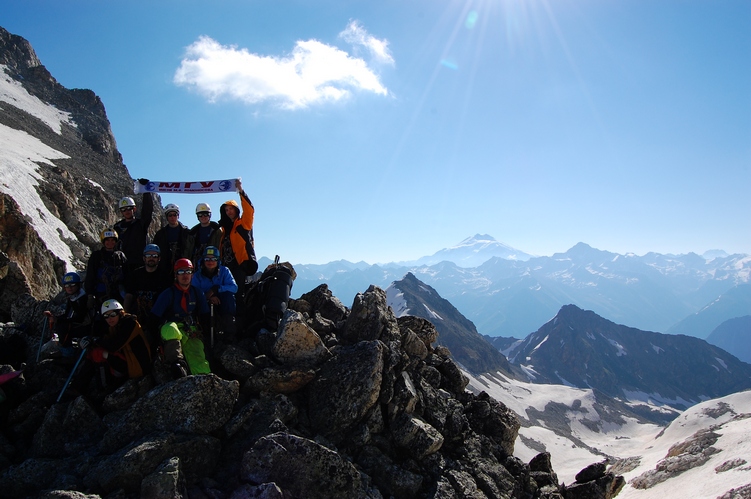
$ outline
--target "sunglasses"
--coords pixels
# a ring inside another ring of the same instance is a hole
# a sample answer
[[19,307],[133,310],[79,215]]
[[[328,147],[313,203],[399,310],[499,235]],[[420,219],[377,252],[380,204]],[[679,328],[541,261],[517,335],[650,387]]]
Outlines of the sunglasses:
[[150,258],[153,259],[161,257],[159,256],[161,255],[154,253],[150,253],[148,254],[144,254],[145,259],[146,258]]
[[115,311],[111,311],[104,314],[103,313],[103,318],[107,319],[115,317],[119,314]]
[[179,269],[181,270],[177,270],[176,273],[178,275],[193,274],[193,270],[187,269]]
[[208,257],[204,258],[204,261],[209,262],[217,262],[218,260],[218,258],[214,257]]
[[121,208],[120,211],[122,212],[133,211],[134,208],[132,207],[127,207],[125,208]]
[[77,283],[73,283],[71,284],[64,284],[63,288],[70,288],[74,287],[78,285]]
[[174,212],[170,212],[165,215],[168,217],[177,217],[178,215],[178,214]]
[[199,217],[207,217],[211,215],[209,212],[201,212],[196,215]]

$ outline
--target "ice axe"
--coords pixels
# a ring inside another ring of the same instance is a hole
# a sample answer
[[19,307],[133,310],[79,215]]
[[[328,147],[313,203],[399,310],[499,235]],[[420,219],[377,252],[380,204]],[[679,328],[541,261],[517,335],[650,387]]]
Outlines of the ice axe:
[[40,341],[38,351],[36,358],[36,364],[37,362],[38,364],[41,353],[44,341],[44,340],[49,322],[49,318],[45,316],[43,320],[44,320],[44,323],[41,335],[40,337]]
[[210,304],[210,313],[211,317],[210,324],[211,324],[210,329],[210,346],[213,350],[214,344],[214,306],[213,304],[214,303]]
[[84,356],[86,352],[86,347],[81,352],[81,353],[64,385],[55,403],[59,403],[63,395],[70,383],[76,371]]

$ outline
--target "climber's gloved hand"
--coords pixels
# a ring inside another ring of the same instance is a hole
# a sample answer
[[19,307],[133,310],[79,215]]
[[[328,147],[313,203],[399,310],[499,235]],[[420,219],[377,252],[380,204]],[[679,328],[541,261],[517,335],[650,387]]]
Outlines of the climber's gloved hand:
[[147,185],[150,181],[148,179],[144,178],[139,178],[138,181],[141,185]]
[[78,345],[80,349],[84,350],[86,349],[93,344],[93,340],[89,337],[83,337],[78,341]]

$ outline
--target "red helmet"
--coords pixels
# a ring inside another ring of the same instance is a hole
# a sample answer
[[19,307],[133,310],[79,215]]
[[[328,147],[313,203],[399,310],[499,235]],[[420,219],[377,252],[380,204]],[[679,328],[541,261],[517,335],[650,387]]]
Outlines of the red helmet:
[[190,259],[185,258],[181,258],[176,261],[174,265],[174,271],[178,271],[178,270],[187,268],[192,270],[194,267]]

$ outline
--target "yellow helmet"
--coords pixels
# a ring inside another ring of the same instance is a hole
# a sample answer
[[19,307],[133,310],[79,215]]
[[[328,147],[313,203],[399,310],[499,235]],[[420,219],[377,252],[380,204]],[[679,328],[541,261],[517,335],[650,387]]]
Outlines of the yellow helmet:
[[109,238],[113,238],[116,240],[118,239],[118,235],[117,232],[110,228],[109,228],[102,230],[100,233],[100,242],[102,242],[103,243],[105,239]]

